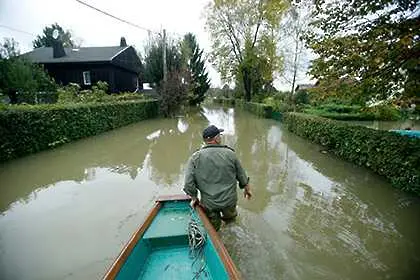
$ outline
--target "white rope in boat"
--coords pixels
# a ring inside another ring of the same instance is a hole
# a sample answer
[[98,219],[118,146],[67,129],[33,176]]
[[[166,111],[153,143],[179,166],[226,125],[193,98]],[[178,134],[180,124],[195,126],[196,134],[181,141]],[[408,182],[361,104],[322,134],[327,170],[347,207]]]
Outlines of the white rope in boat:
[[199,279],[200,275],[204,272],[205,273],[204,249],[204,245],[206,240],[206,235],[203,233],[201,228],[198,223],[194,217],[193,212],[193,208],[190,215],[190,220],[188,224],[188,236],[190,252],[190,257],[194,259],[193,264],[192,262],[192,267],[194,267],[196,263],[201,261],[201,265],[197,272],[194,273],[194,277],[191,279]]

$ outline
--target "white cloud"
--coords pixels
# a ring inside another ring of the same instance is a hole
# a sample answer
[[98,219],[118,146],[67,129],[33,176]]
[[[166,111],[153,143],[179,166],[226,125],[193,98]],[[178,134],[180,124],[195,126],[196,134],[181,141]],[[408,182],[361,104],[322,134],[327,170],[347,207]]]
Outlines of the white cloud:
[[[56,22],[66,29],[70,29],[74,37],[82,40],[84,46],[107,46],[118,45],[121,36],[125,37],[128,44],[135,46],[138,51],[142,51],[149,36],[148,32],[136,28],[106,16],[81,4],[74,0],[18,0],[0,0],[0,25],[5,25],[34,34],[34,36],[9,30],[0,27],[0,37],[12,37],[19,42],[21,52],[32,50],[32,41],[36,35],[42,33],[42,29],[46,26]],[[195,34],[200,45],[206,52],[210,52],[210,42],[207,34],[204,29],[204,20],[201,16],[207,0],[179,0],[175,1],[167,0],[117,0],[83,0],[87,3],[140,26],[159,31],[163,28],[167,29],[169,35],[181,37],[184,33],[191,32]],[[207,66],[213,86],[220,86],[220,76],[212,66]]]
[[[37,34],[41,34],[44,27],[56,22],[66,29],[70,29],[74,38],[82,40],[82,46],[107,46],[118,45],[121,35],[125,37],[128,44],[135,46],[138,51],[144,52],[144,46],[148,39],[148,33],[104,15],[81,4],[74,0],[0,0],[0,25],[5,25],[34,34],[32,36],[0,27],[0,40],[4,37],[13,37],[19,44],[21,51],[25,52],[32,49],[32,41]],[[176,36],[180,37],[187,32],[191,32],[195,34],[200,45],[208,55],[211,50],[211,44],[209,36],[205,31],[204,26],[205,20],[202,15],[205,7],[210,0],[83,0],[84,2],[138,25],[154,30],[159,31],[165,28],[170,36]],[[206,64],[213,86],[221,86],[220,75],[213,66]],[[288,90],[290,86],[283,79],[277,79],[274,83],[277,89]],[[297,83],[308,82],[309,78],[305,76]]]

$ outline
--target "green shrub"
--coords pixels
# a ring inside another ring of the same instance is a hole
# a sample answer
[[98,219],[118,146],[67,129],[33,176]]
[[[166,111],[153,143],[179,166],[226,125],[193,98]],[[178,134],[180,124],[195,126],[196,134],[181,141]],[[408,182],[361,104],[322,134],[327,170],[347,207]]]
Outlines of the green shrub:
[[271,118],[272,113],[273,111],[273,107],[265,104],[260,103],[246,102],[242,100],[236,100],[235,104],[239,107],[244,109],[258,116],[266,118]]
[[0,102],[0,111],[5,110],[8,108],[8,105]]
[[391,105],[380,105],[372,107],[363,108],[358,105],[352,105],[336,104],[330,103],[328,104],[322,104],[317,106],[304,109],[303,112],[323,117],[339,120],[356,120],[360,121],[367,120],[398,120],[402,118],[402,114],[399,109]]
[[318,109],[323,110],[327,112],[334,113],[359,113],[361,109],[361,106],[357,105],[349,105],[341,104],[330,103],[326,104],[323,104],[319,106],[315,107]]
[[374,115],[376,120],[398,120],[402,118],[402,114],[399,109],[398,109],[392,105],[389,105],[385,104],[383,105],[379,105],[371,107],[364,109],[365,112],[370,113]]
[[98,81],[96,86],[98,90],[100,90],[106,93],[107,91],[108,93],[108,87],[109,89],[108,83],[104,81]]
[[331,119],[347,121],[358,121],[375,120],[376,118],[374,114],[369,112],[346,113],[330,112],[326,110],[314,108],[308,108],[303,110],[303,112],[309,114],[327,118]]
[[420,194],[420,139],[411,138],[394,133],[386,131],[375,130],[360,126],[353,126],[324,118],[298,113],[288,113],[282,118],[288,130],[311,141],[322,145],[333,153],[339,157],[357,164],[371,169],[375,172],[386,177],[396,187],[408,191]]
[[[106,82],[98,81],[96,85],[92,86],[92,89],[81,90],[81,86],[75,83],[70,83],[69,85],[62,87],[57,90],[58,96],[58,103],[64,104],[73,103],[83,103],[106,102],[115,101],[120,99],[112,98],[118,94],[113,94],[111,95],[107,94],[108,89],[108,85]],[[125,100],[124,98],[120,100]]]
[[296,92],[296,93],[293,97],[294,103],[299,105],[302,104],[309,104],[310,102],[310,98],[308,92],[305,90],[300,90]]
[[77,96],[80,90],[80,85],[79,85],[76,83],[70,83],[70,84],[57,90],[58,96],[58,100],[57,102],[62,104],[71,103],[77,102]]
[[275,97],[269,97],[264,99],[264,104],[272,107],[273,112],[285,112],[292,111],[296,108],[292,105],[288,104],[284,101],[280,99],[276,99]]
[[8,106],[4,109],[0,111],[0,162],[12,159],[43,150],[74,140],[90,136],[145,119],[157,116],[159,106],[157,101],[128,101],[124,102],[100,103],[81,104],[28,105]]
[[132,93],[126,92],[128,93],[112,94],[108,96],[108,100],[122,101],[137,100],[142,100],[146,99],[144,95],[145,94],[137,93]]
[[236,99],[232,98],[217,97],[219,98],[214,98],[213,101],[215,104],[220,104],[226,106],[234,106],[236,102]]

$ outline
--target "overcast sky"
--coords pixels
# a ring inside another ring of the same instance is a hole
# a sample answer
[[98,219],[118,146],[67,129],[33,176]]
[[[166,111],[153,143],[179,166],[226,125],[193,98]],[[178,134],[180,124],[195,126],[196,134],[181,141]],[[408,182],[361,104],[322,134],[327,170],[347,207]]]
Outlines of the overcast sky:
[[[82,41],[82,46],[111,46],[119,44],[121,35],[125,37],[128,44],[135,46],[137,50],[143,53],[145,44],[149,36],[147,31],[140,30],[106,16],[81,4],[74,0],[0,0],[0,34],[0,39],[7,37],[13,37],[19,44],[21,52],[31,51],[32,47],[32,42],[36,35],[41,34],[44,27],[56,22],[65,29],[69,29],[75,38]],[[131,22],[149,29],[159,31],[163,28],[167,30],[169,35],[181,37],[184,33],[191,32],[195,34],[201,47],[205,49],[206,54],[210,52],[210,39],[204,28],[203,9],[210,0],[84,0],[84,2]],[[212,81],[212,86],[221,86],[220,76],[212,66],[206,65]],[[9,30],[1,26],[5,25],[31,34]],[[281,89],[281,83],[277,82],[276,87]]]

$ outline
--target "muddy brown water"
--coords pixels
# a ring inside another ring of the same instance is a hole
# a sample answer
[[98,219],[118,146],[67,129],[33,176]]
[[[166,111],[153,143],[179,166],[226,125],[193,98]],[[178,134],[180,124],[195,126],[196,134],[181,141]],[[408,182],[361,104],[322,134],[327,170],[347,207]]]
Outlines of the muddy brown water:
[[369,171],[320,152],[321,148],[286,131],[279,122],[258,118],[246,112],[232,108],[204,107],[202,111],[195,111],[175,119],[159,119],[145,121],[0,165],[0,279],[100,279],[126,242],[145,217],[157,195],[181,193],[184,168],[189,155],[201,145],[201,130],[210,123],[224,128],[223,141],[236,149],[239,158],[251,177],[254,198],[249,202],[240,197],[238,209],[239,217],[235,223],[224,226],[220,233],[227,248],[245,279],[420,279],[420,199],[392,188],[388,182]]

